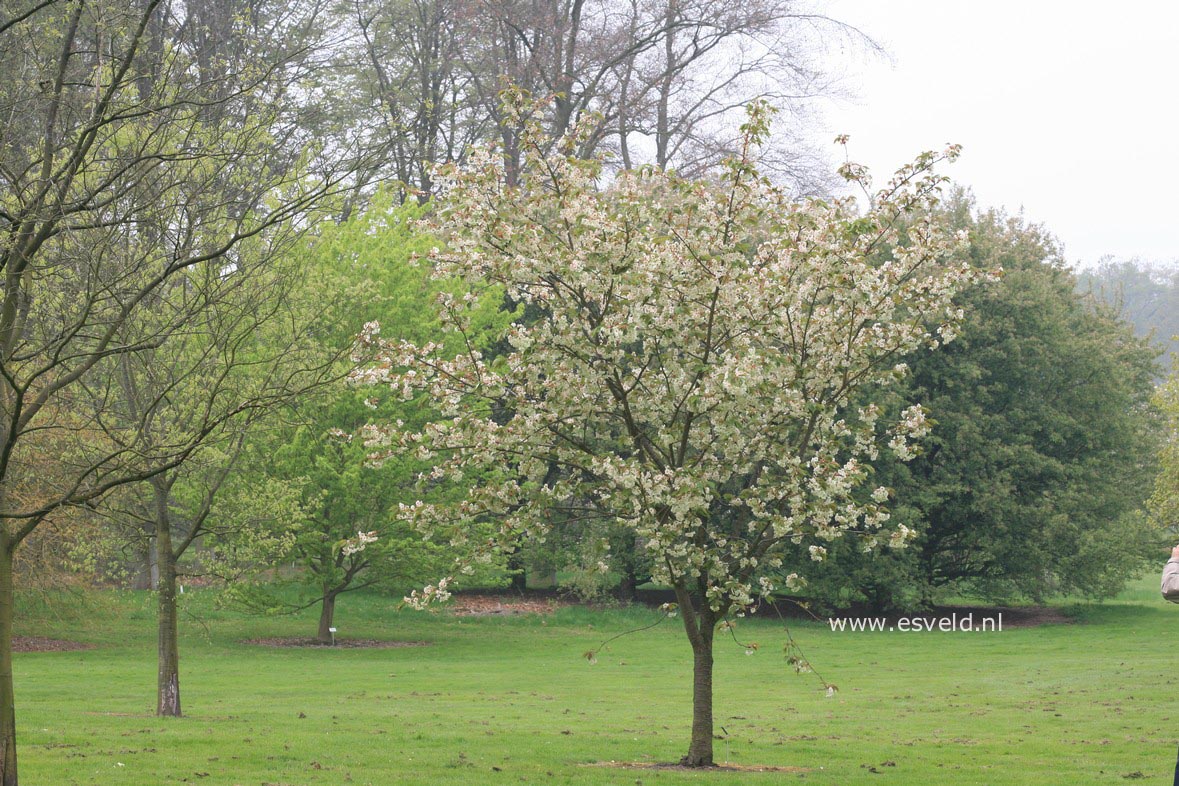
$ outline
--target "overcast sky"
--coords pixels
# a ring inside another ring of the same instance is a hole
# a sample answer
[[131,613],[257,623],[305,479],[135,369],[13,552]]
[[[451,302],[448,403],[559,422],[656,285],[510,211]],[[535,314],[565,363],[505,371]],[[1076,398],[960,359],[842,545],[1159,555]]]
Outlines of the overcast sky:
[[1103,4],[1062,0],[828,0],[829,15],[860,28],[884,46],[893,60],[845,54],[846,87],[860,96],[851,102],[827,102],[823,132],[828,137],[845,132],[851,135],[851,158],[870,167],[878,184],[921,149],[940,149],[947,141],[963,144],[963,157],[946,172],[974,190],[981,206],[1004,206],[1042,224],[1061,239],[1069,262],[1089,266],[1105,255],[1171,263],[1179,260],[1179,117],[1179,4],[1164,0],[1128,0]]

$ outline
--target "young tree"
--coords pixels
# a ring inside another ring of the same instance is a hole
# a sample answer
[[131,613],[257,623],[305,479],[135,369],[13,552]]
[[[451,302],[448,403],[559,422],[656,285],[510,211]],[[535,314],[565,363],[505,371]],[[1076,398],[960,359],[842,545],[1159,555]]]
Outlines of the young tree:
[[302,286],[302,266],[292,254],[284,258],[246,245],[231,271],[217,270],[203,280],[188,276],[184,286],[161,292],[144,319],[175,309],[177,299],[200,299],[205,305],[199,319],[192,320],[183,332],[158,348],[121,356],[108,397],[112,404],[99,415],[108,432],[121,434],[157,452],[172,444],[198,444],[184,461],[163,469],[119,496],[130,505],[104,504],[132,542],[146,542],[149,546],[138,551],[153,554],[156,577],[158,646],[157,715],[181,716],[178,627],[178,590],[183,556],[206,535],[221,535],[238,526],[250,526],[250,520],[215,514],[219,495],[240,470],[245,439],[273,412],[344,378],[338,363],[346,347],[331,352],[305,335],[321,325],[311,309],[301,309],[290,295]]
[[[492,546],[503,549],[520,537],[542,537],[557,516],[610,517],[632,529],[653,561],[655,580],[673,586],[694,661],[692,733],[684,765],[709,766],[713,761],[713,641],[717,626],[775,588],[770,576],[785,549],[803,543],[820,559],[828,542],[858,532],[865,548],[909,537],[906,528],[888,529],[887,489],[872,487],[871,465],[883,447],[905,456],[929,426],[923,409],[914,405],[888,421],[874,402],[854,400],[859,390],[901,379],[905,354],[952,339],[959,314],[952,295],[975,276],[968,265],[942,263],[954,241],[932,216],[942,179],[929,170],[943,155],[925,154],[899,174],[862,215],[852,199],[796,204],[757,173],[753,155],[768,130],[766,107],[752,108],[740,154],[716,181],[689,181],[651,168],[620,175],[606,190],[598,189],[600,166],[571,155],[545,155],[545,140],[526,134],[524,184],[506,188],[500,159],[484,153],[447,179],[447,198],[439,214],[448,247],[433,254],[438,275],[463,277],[473,291],[504,286],[512,299],[537,306],[541,319],[509,330],[510,351],[489,363],[471,343],[454,356],[442,347],[381,340],[374,325],[361,339],[381,351],[380,363],[357,372],[357,380],[389,385],[407,395],[425,386],[439,406],[441,419],[418,431],[383,423],[371,440],[375,461],[409,449],[437,461],[436,478],[474,478],[467,494],[455,504],[414,502],[402,514],[423,531],[463,545],[484,521],[499,529]],[[467,300],[443,299],[439,315],[446,333],[463,337],[469,329]],[[412,596],[416,603],[447,594],[445,581]],[[848,164],[846,174],[861,179],[860,168]]]
[[[247,438],[248,457],[238,479],[261,487],[280,486],[296,491],[300,514],[284,525],[290,541],[283,557],[299,567],[290,581],[306,592],[297,602],[271,591],[279,583],[257,571],[270,564],[255,564],[250,581],[235,580],[235,598],[247,607],[279,610],[320,605],[317,638],[330,642],[337,601],[343,594],[370,587],[401,593],[435,575],[452,556],[441,545],[426,542],[394,516],[398,504],[412,498],[415,478],[430,466],[415,457],[401,457],[379,472],[365,465],[368,451],[360,441],[346,438],[375,416],[420,426],[434,417],[428,397],[407,401],[383,391],[358,390],[340,384],[302,396],[288,416]],[[365,210],[357,211],[348,221],[324,227],[298,255],[307,267],[307,280],[287,298],[301,307],[323,357],[331,357],[350,345],[367,320],[379,319],[394,336],[424,343],[439,330],[432,303],[440,291],[459,291],[453,282],[435,282],[414,258],[427,254],[436,239],[416,229],[425,211],[416,202],[401,204],[397,190],[380,190]],[[480,299],[471,340],[483,347],[513,319],[513,312],[502,310],[502,291]],[[214,539],[215,550],[236,554],[242,539],[228,531]],[[317,320],[309,315],[320,309],[324,291],[333,293],[332,309]],[[339,357],[333,371],[341,379],[353,365]],[[252,541],[256,533],[246,530],[243,540]],[[453,493],[440,486],[434,494]]]
[[[374,413],[421,422],[426,408],[423,402],[411,406],[395,400],[378,401],[350,389],[300,409],[302,425],[277,429],[254,442],[254,451],[269,450],[268,456],[258,456],[253,477],[287,484],[298,491],[300,515],[282,526],[291,541],[281,556],[299,569],[290,581],[305,590],[304,599],[294,603],[269,591],[277,582],[239,584],[235,596],[247,606],[271,610],[298,609],[318,605],[320,610],[316,636],[323,644],[333,641],[337,600],[344,594],[368,588],[401,593],[437,574],[454,557],[440,546],[424,540],[396,517],[397,506],[411,494],[412,480],[424,468],[421,461],[403,459],[384,473],[366,465],[367,450],[360,441],[347,439],[342,432],[359,430]],[[234,533],[218,539],[218,543],[236,543]]]
[[[314,208],[346,178],[350,162],[330,162],[312,149],[291,101],[307,72],[319,7],[314,1],[252,4],[251,13],[215,14],[222,4],[141,0],[132,3],[109,0],[32,0],[6,4],[0,14],[0,69],[13,77],[0,81],[0,459],[0,783],[17,784],[16,742],[11,657],[13,599],[12,560],[18,546],[61,508],[89,504],[120,485],[143,481],[184,463],[221,424],[217,417],[173,439],[145,442],[123,421],[108,417],[121,363],[161,349],[199,322],[209,303],[198,295],[183,298],[188,282],[230,272],[247,245],[268,253],[282,248],[314,221]],[[8,492],[45,439],[62,445],[59,471],[41,478],[36,495],[19,498]]]

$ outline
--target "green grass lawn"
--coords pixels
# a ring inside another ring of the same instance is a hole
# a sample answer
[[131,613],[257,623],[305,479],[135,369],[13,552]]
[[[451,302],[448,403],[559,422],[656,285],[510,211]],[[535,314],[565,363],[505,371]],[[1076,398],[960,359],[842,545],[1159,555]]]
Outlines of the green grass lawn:
[[697,772],[614,768],[603,762],[673,762],[686,750],[690,717],[690,651],[676,620],[612,643],[593,666],[582,655],[608,636],[655,620],[653,611],[564,609],[550,616],[473,618],[395,610],[395,602],[377,597],[345,597],[337,618],[342,636],[425,641],[425,646],[390,649],[272,649],[240,643],[246,637],[311,635],[314,617],[256,619],[213,610],[211,592],[186,593],[181,662],[184,719],[154,718],[154,636],[150,595],[99,593],[67,608],[24,603],[17,633],[91,641],[99,646],[87,651],[17,654],[15,663],[21,782],[31,784],[428,784],[881,784],[1037,784],[1170,783],[1179,732],[1179,608],[1160,601],[1149,577],[1111,604],[1072,607],[1077,623],[990,633],[834,633],[819,623],[793,625],[794,636],[824,677],[841,688],[828,699],[814,675],[795,675],[783,661],[781,623],[743,622],[738,635],[761,645],[752,657],[732,642],[717,644],[716,758],[738,764],[802,768],[797,772]]

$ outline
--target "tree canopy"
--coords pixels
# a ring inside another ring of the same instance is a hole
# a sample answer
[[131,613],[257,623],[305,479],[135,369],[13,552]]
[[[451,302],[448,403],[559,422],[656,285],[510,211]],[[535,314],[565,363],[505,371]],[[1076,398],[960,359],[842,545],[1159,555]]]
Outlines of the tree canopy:
[[[246,13],[229,13],[221,3],[140,2],[7,2],[0,16],[0,126],[0,539],[0,778],[5,786],[17,784],[15,721],[11,672],[12,559],[21,542],[64,507],[93,504],[118,487],[146,480],[180,466],[227,423],[255,406],[246,399],[198,402],[183,428],[154,440],[142,438],[173,390],[166,390],[128,417],[116,394],[123,369],[155,357],[173,357],[172,348],[198,332],[248,269],[282,251],[314,223],[324,200],[353,179],[355,159],[343,142],[327,157],[303,121],[314,105],[304,87],[321,6],[314,2],[258,2]],[[8,494],[11,480],[29,471],[51,444],[59,457],[57,470],[40,478],[34,493]],[[219,389],[208,378],[201,390]]]
[[[491,550],[505,548],[521,537],[543,537],[555,515],[613,518],[632,530],[653,559],[655,579],[674,587],[695,662],[694,732],[684,763],[696,766],[712,763],[711,647],[717,625],[772,590],[783,552],[801,545],[820,560],[831,542],[857,531],[867,546],[910,538],[908,528],[889,526],[888,489],[873,485],[871,466],[884,449],[906,458],[929,425],[924,409],[914,405],[892,414],[856,394],[870,386],[888,386],[907,375],[906,354],[953,339],[961,313],[952,300],[959,287],[978,277],[967,260],[945,260],[958,238],[943,229],[934,212],[942,179],[929,171],[943,156],[926,153],[875,196],[871,209],[862,215],[853,200],[795,202],[760,176],[753,160],[767,127],[767,110],[755,105],[746,126],[743,150],[718,181],[690,181],[652,169],[621,175],[606,189],[598,188],[599,167],[570,155],[546,154],[543,140],[525,147],[524,185],[506,188],[500,160],[486,153],[447,177],[439,230],[450,242],[432,255],[438,275],[462,277],[473,293],[500,286],[515,300],[536,305],[542,318],[509,330],[510,351],[490,361],[467,339],[456,354],[442,344],[383,340],[372,325],[361,340],[379,351],[378,362],[356,372],[357,381],[387,385],[407,396],[425,388],[437,403],[441,417],[421,430],[380,423],[370,431],[375,461],[409,450],[437,462],[433,477],[471,480],[467,494],[454,504],[417,501],[402,508],[405,518],[430,536],[461,545],[492,523]],[[472,296],[441,298],[439,316],[444,336],[469,337]],[[424,590],[425,597],[446,595],[446,582]]]
[[[906,464],[882,462],[878,479],[896,493],[895,515],[918,533],[910,549],[890,554],[864,555],[850,542],[834,554],[811,591],[830,603],[865,600],[879,609],[920,607],[946,589],[1000,599],[1039,598],[1055,592],[1076,592],[1095,597],[1112,596],[1153,551],[1158,536],[1140,513],[1153,476],[1158,429],[1150,408],[1156,350],[1119,319],[1115,309],[1079,292],[1053,238],[1041,228],[993,211],[972,215],[973,203],[960,196],[949,217],[970,234],[968,257],[973,264],[1005,271],[999,283],[967,289],[958,298],[965,314],[959,339],[943,352],[914,356],[911,375],[899,389],[902,398],[923,401],[937,422],[920,455]],[[805,564],[805,554],[791,564]]]

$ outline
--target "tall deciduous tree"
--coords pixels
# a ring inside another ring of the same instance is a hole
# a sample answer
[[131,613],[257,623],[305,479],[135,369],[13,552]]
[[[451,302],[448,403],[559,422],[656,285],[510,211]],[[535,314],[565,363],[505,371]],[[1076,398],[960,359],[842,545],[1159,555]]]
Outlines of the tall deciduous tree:
[[[866,543],[907,539],[907,530],[888,528],[887,491],[870,483],[871,465],[883,448],[905,456],[929,424],[919,405],[887,418],[874,402],[854,400],[859,390],[903,378],[906,353],[952,339],[959,316],[951,297],[973,274],[969,265],[942,262],[955,239],[943,232],[933,214],[941,181],[929,168],[941,157],[930,153],[900,172],[863,215],[852,200],[797,204],[758,174],[754,149],[766,135],[768,109],[752,109],[741,152],[715,181],[689,181],[651,168],[620,176],[605,191],[598,188],[600,168],[573,155],[545,155],[546,140],[527,134],[522,186],[505,187],[501,160],[485,154],[449,177],[441,219],[449,246],[434,255],[439,275],[463,277],[472,289],[503,286],[513,299],[539,307],[540,319],[509,331],[510,350],[489,363],[472,343],[454,356],[438,346],[364,338],[382,351],[381,362],[358,373],[358,379],[411,392],[425,385],[441,409],[441,419],[418,431],[387,424],[373,445],[388,441],[389,456],[410,448],[437,459],[436,476],[475,479],[465,497],[454,505],[417,501],[403,512],[420,529],[462,544],[485,521],[499,528],[493,543],[502,549],[521,537],[542,536],[557,515],[611,517],[633,530],[653,560],[655,579],[674,588],[694,661],[692,734],[684,765],[713,764],[713,641],[718,625],[775,588],[770,576],[787,548],[803,543],[819,558],[828,543],[853,530],[866,532]],[[464,336],[470,321],[467,301],[444,299],[439,315],[446,334]],[[446,594],[441,584],[413,597],[417,600]]]
[[[344,177],[307,146],[312,141],[297,121],[296,96],[314,50],[308,37],[320,10],[313,2],[252,4],[248,13],[215,14],[221,4],[142,0],[32,0],[6,4],[0,14],[0,70],[12,77],[0,81],[0,474],[0,783],[17,784],[15,716],[11,666],[12,558],[19,545],[58,509],[89,503],[122,484],[145,480],[184,463],[221,424],[216,416],[172,439],[142,441],[139,428],[109,416],[120,366],[172,343],[207,311],[198,287],[187,299],[189,280],[204,281],[233,270],[239,253],[272,253],[309,226],[314,208]],[[59,471],[44,477],[35,497],[11,495],[9,485],[45,438],[62,445]]]
[[[615,165],[628,169],[648,163],[700,173],[734,151],[733,121],[745,104],[759,96],[790,112],[798,125],[804,123],[811,99],[837,92],[836,81],[822,66],[822,51],[834,42],[870,48],[874,45],[857,31],[796,0],[759,0],[728,4],[713,0],[395,0],[351,0],[341,5],[340,29],[352,30],[337,113],[366,125],[368,135],[387,144],[388,171],[424,196],[436,192],[431,172],[433,164],[461,160],[472,143],[497,142],[511,182],[521,165],[520,116],[504,110],[501,92],[511,87],[536,97],[535,119],[546,127],[550,140],[560,139],[575,122],[584,126],[578,154],[588,157],[608,149],[619,154]],[[779,147],[777,172],[798,187],[814,189],[831,184],[814,163],[820,158],[795,136]]]

